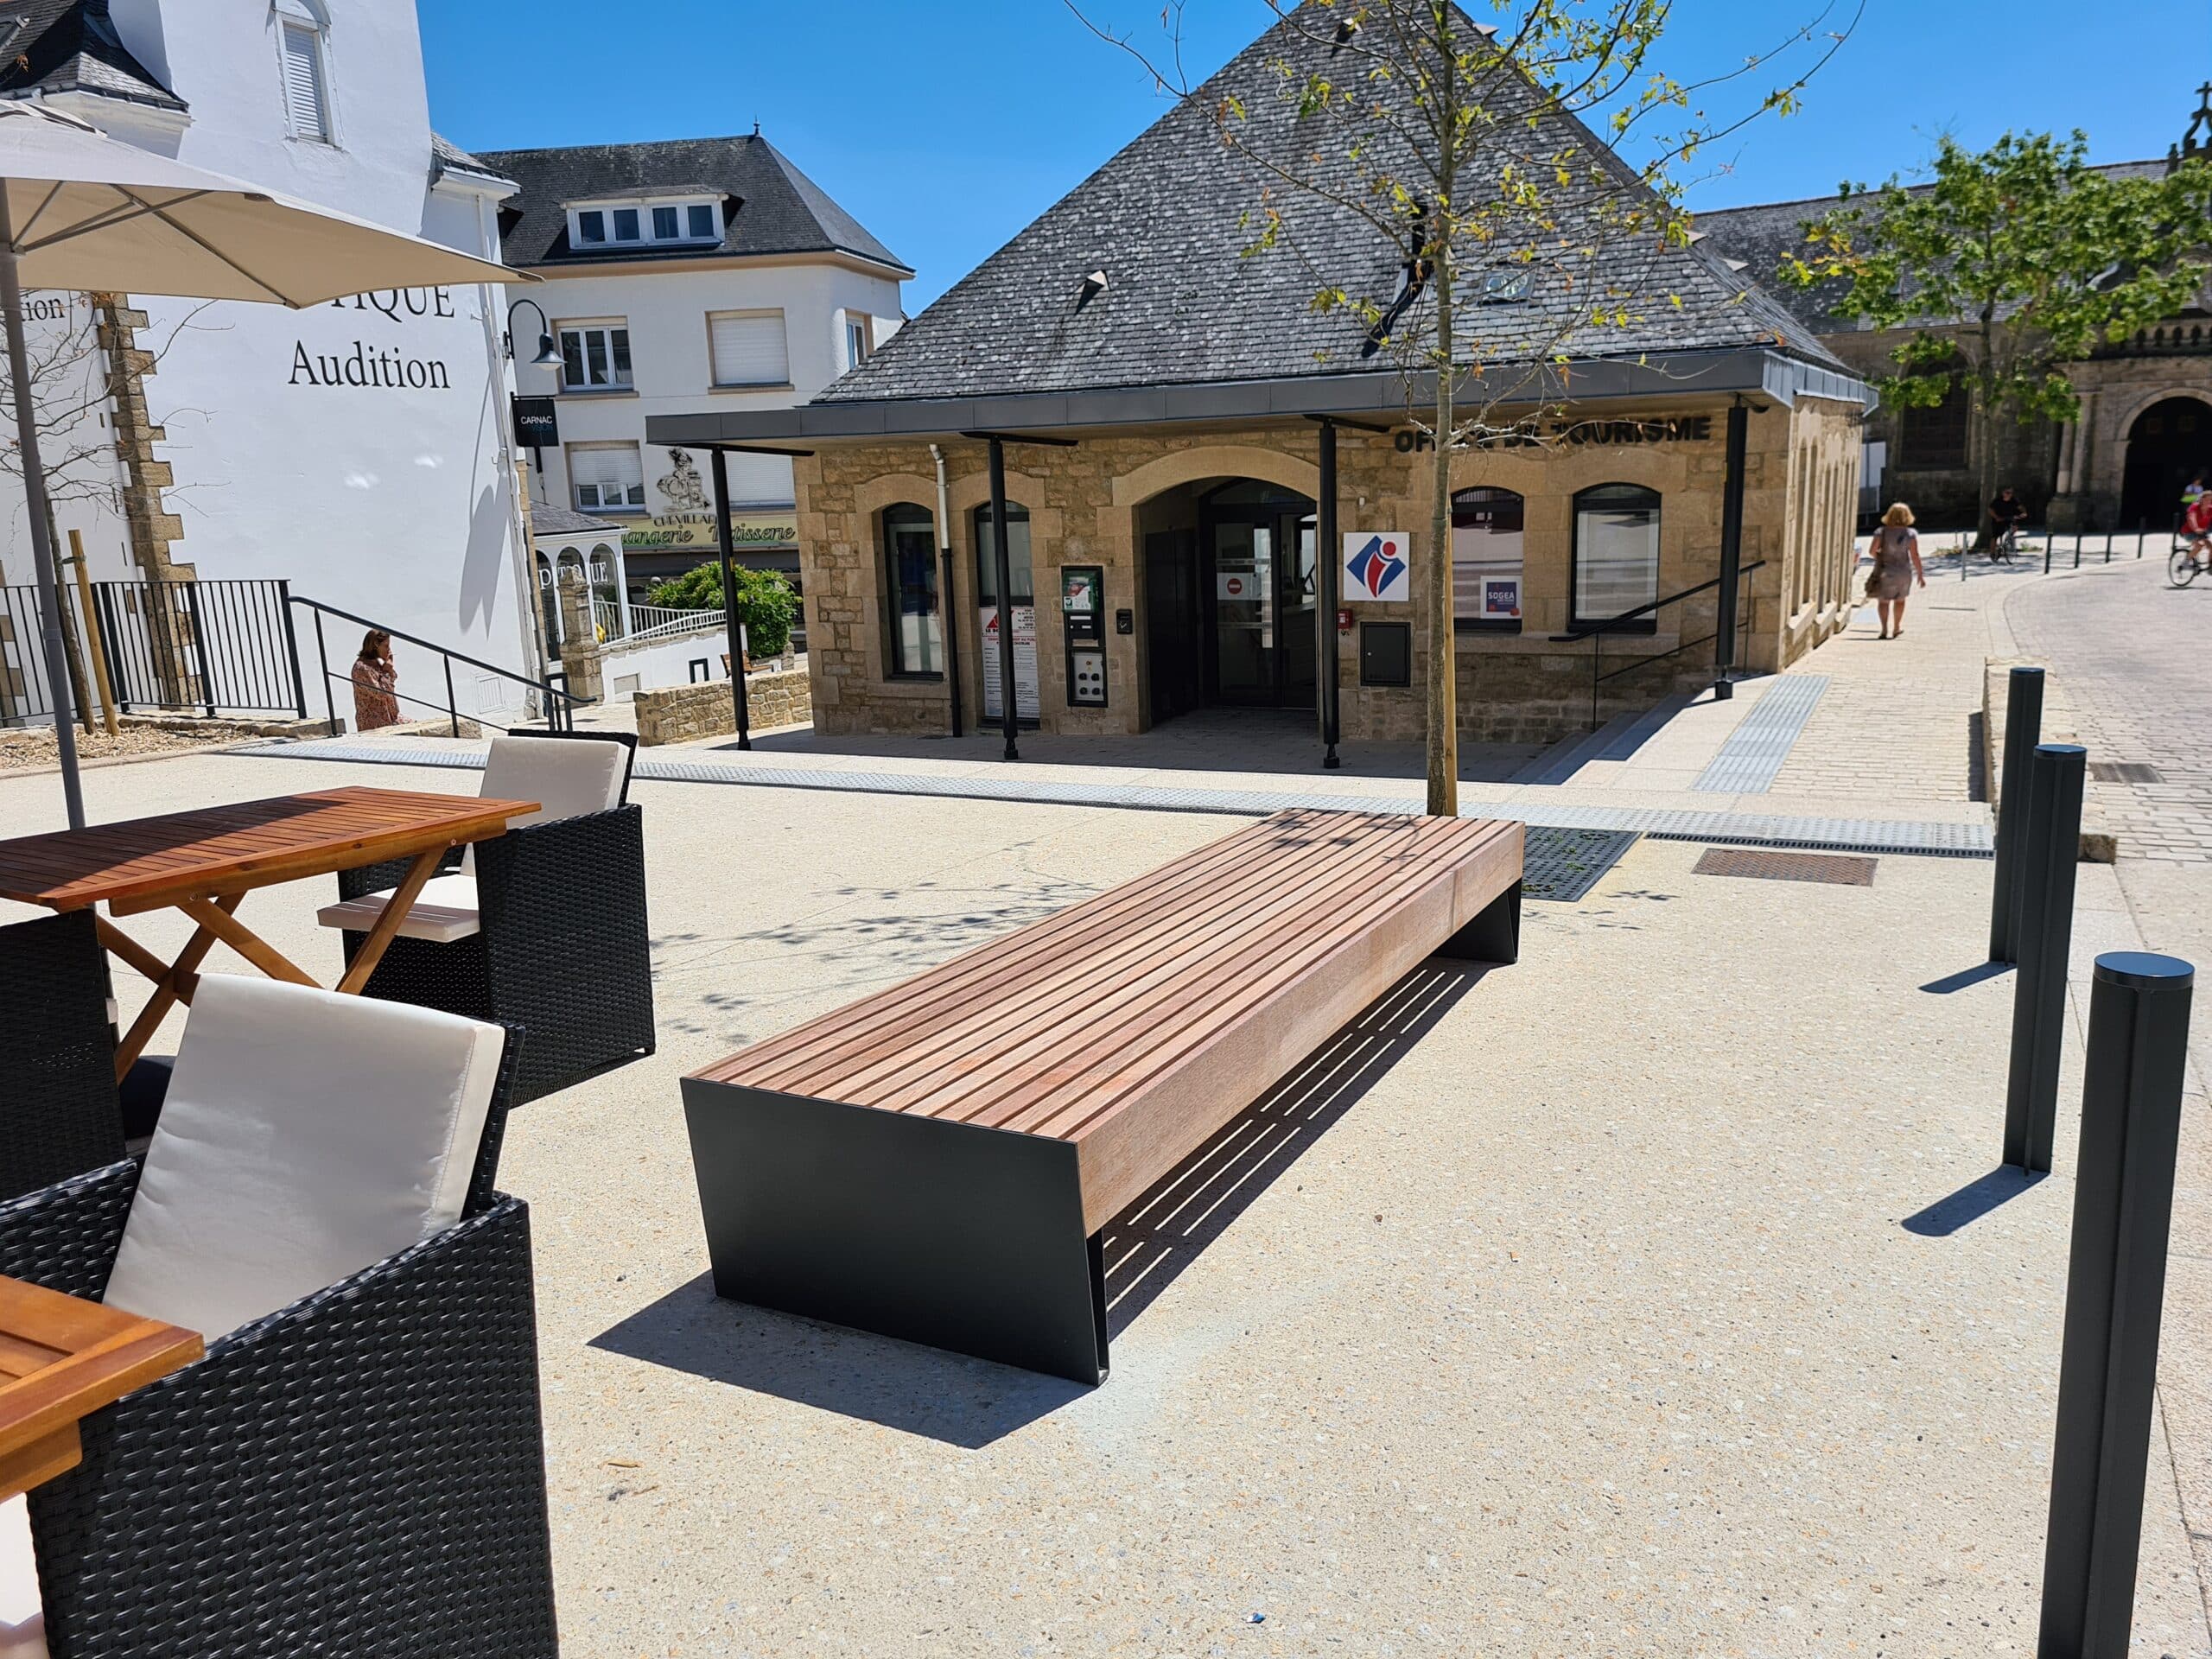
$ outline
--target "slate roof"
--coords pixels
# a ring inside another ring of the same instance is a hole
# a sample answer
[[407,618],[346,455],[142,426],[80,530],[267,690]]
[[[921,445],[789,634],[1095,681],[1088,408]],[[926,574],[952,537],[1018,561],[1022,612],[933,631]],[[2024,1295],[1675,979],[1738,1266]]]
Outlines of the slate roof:
[[182,112],[188,106],[125,48],[118,35],[105,0],[6,0],[0,3],[0,96],[22,97],[32,92],[81,92]]
[[[506,264],[518,267],[709,257],[842,251],[884,264],[911,276],[911,270],[758,133],[745,137],[484,152],[480,163],[518,183],[520,194],[503,210],[503,245]],[[725,196],[725,238],[718,251],[697,247],[576,250],[569,246],[565,205],[571,201],[654,192],[719,191]]]
[[600,532],[620,532],[624,527],[616,522],[590,515],[561,505],[532,503],[531,520],[533,539],[542,537],[585,536]]
[[[1808,328],[1822,336],[1865,331],[1862,321],[1834,309],[1847,285],[1838,278],[1809,289],[1795,289],[1782,283],[1778,276],[1784,253],[1802,246],[1804,226],[1844,204],[1840,195],[1702,212],[1695,215],[1693,227],[1707,238],[1707,245],[1744,264],[1743,277],[1771,284],[1776,296]],[[2162,160],[2103,165],[2092,170],[2114,179],[2164,175],[2165,164]],[[1923,194],[1928,187],[1916,187],[1913,194]]]
[[[1252,155],[1319,160],[1339,188],[1358,188],[1339,127],[1301,124],[1286,92],[1309,71],[1347,78],[1347,63],[1289,20],[1274,26],[818,397],[817,404],[970,397],[1303,378],[1390,369],[1390,356],[1360,357],[1366,326],[1351,314],[1317,315],[1311,301],[1325,279],[1387,305],[1398,291],[1402,255],[1368,220],[1294,187],[1276,187],[1265,199],[1283,215],[1287,232],[1275,249],[1249,254],[1265,184]],[[1562,327],[1605,285],[1629,289],[1627,326],[1583,327],[1568,338],[1573,356],[1595,358],[1770,346],[1829,367],[1835,361],[1783,308],[1701,247],[1661,249],[1645,238],[1605,249],[1597,272],[1540,269],[1528,302],[1467,308],[1489,365],[1548,359]],[[1579,143],[1623,192],[1640,192],[1632,176],[1581,124],[1547,116],[1528,143],[1542,154]],[[1214,112],[1232,97],[1248,111],[1243,144],[1224,143]],[[1095,269],[1106,272],[1108,287],[1085,301],[1082,280]],[[1516,81],[1498,103],[1532,106],[1535,95]],[[1522,127],[1500,118],[1510,142]]]
[[449,172],[463,174],[495,182],[512,184],[512,181],[485,162],[456,146],[434,130],[431,136],[432,175],[434,181]]

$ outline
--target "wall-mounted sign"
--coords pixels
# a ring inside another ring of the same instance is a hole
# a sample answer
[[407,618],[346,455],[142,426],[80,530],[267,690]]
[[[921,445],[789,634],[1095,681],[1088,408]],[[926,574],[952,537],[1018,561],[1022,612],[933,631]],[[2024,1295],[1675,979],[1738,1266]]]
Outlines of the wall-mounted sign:
[[1411,599],[1408,556],[1409,543],[1404,533],[1355,531],[1344,535],[1344,595],[1348,601],[1389,602]]
[[545,448],[560,447],[556,400],[550,397],[524,397],[518,395],[512,399],[514,442],[518,448]]
[[[625,552],[692,552],[709,556],[719,550],[711,512],[685,511],[656,515],[648,519],[629,524],[622,532]],[[795,510],[730,513],[734,547],[738,550],[794,548],[798,545]]]
[[[1556,420],[1541,424],[1535,423],[1474,438],[1470,447],[1484,449],[1531,447],[1545,444],[1624,445],[1707,442],[1713,437],[1713,416],[1707,413],[1652,417]],[[1427,431],[1408,427],[1393,430],[1393,446],[1402,454],[1434,449],[1433,438]]]

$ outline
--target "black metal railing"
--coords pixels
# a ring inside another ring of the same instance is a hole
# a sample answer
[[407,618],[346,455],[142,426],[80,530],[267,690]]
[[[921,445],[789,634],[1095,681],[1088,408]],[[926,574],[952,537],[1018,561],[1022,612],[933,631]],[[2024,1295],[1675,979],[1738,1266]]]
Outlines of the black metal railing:
[[[293,641],[287,583],[279,580],[64,582],[59,591],[72,704],[87,723],[111,700],[118,713],[178,712],[207,716],[305,713],[306,699]],[[41,644],[41,613],[35,587],[20,583],[0,588],[0,723],[14,726],[50,722],[57,707]]]
[[[454,690],[454,667],[456,663],[521,688],[537,699],[538,714],[525,714],[525,719],[542,718],[549,730],[574,730],[575,709],[592,705],[594,699],[577,696],[567,689],[565,674],[556,672],[542,680],[473,657],[365,617],[303,596],[292,595],[289,604],[310,612],[329,728],[334,733],[340,729],[334,687],[343,685],[352,690],[351,658],[346,675],[331,671],[323,619],[334,618],[366,630],[378,629],[397,640],[435,653],[441,659],[445,699],[442,703],[395,690],[390,693],[396,701],[447,715],[454,735],[461,734],[461,719]],[[480,712],[466,717],[475,722],[509,731]]]
[[[1718,576],[1603,620],[1573,625],[1567,632],[1549,636],[1553,643],[1591,642],[1591,731],[1599,729],[1601,688],[1605,683],[1715,642],[1719,636],[1717,620],[1714,632],[1604,671],[1601,664],[1601,640],[1609,634],[1643,634],[1648,629],[1639,626],[1662,610],[1720,586],[1725,578]],[[1741,659],[1740,642],[1750,628],[1756,597],[1747,588],[1739,593],[1737,661]],[[1758,560],[1739,567],[1737,575],[1741,579],[1764,567],[1766,561]]]

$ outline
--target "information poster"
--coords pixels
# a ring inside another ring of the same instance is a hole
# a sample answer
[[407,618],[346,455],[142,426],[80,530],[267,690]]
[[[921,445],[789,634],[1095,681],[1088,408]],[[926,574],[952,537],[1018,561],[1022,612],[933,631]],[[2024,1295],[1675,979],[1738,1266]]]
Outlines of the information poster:
[[[1035,608],[1032,606],[1015,606],[1013,611],[1017,719],[1034,720],[1040,716]],[[1002,679],[997,607],[988,606],[980,608],[982,658],[981,671],[984,696],[984,715],[987,721],[1003,719]]]

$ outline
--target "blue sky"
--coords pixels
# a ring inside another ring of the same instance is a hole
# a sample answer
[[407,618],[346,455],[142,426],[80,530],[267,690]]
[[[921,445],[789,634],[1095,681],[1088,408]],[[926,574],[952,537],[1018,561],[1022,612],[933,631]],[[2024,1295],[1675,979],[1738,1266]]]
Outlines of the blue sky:
[[[759,121],[765,134],[919,273],[906,292],[909,312],[917,311],[1149,124],[1166,106],[1135,60],[1096,40],[1056,0],[628,0],[615,16],[606,0],[419,0],[433,122],[464,149],[490,149],[741,133]],[[1806,109],[1700,158],[1689,194],[1693,207],[1821,195],[1844,178],[1878,178],[1916,166],[1942,130],[1979,146],[2008,130],[2084,128],[2098,162],[2163,156],[2196,105],[2195,86],[2212,74],[2212,33],[2206,0],[2131,0],[2093,13],[2108,26],[2087,27],[2082,7],[2045,0],[1869,0],[1859,29],[1806,93]],[[1709,75],[1767,48],[1821,0],[1680,0],[1653,67],[1681,80]],[[1184,58],[1195,80],[1261,33],[1270,17],[1261,0],[1188,0]],[[1082,0],[1088,16],[1156,49],[1163,0]]]

